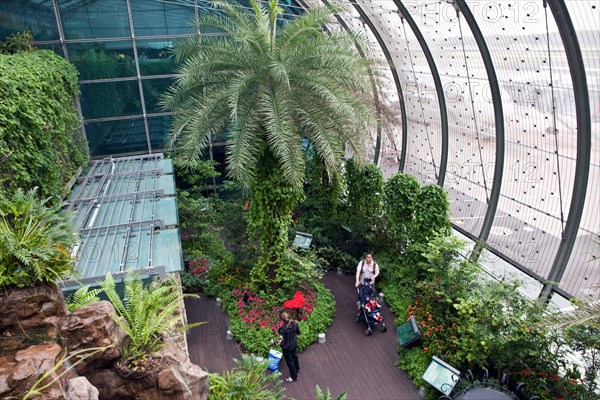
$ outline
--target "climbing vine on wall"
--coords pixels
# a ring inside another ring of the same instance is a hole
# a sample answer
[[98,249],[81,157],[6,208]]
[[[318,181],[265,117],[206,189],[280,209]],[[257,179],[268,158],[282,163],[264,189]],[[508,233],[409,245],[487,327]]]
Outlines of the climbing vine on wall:
[[354,234],[370,239],[380,220],[382,207],[382,200],[384,181],[381,170],[375,164],[370,164],[362,166],[357,165],[354,159],[348,159],[345,165],[348,195],[347,198],[347,222],[352,227]]
[[77,73],[74,67],[58,55],[46,50],[27,52],[22,51],[14,54],[0,55],[0,125],[0,186],[4,194],[12,193],[18,188],[31,188],[38,185],[42,197],[56,197],[65,194],[65,185],[79,167],[88,161],[87,141],[80,130],[80,120],[74,100],[79,93],[77,82]]

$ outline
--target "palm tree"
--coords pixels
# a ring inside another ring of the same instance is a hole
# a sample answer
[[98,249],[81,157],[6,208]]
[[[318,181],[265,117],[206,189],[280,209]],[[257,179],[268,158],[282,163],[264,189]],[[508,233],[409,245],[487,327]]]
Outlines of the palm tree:
[[307,140],[329,177],[338,174],[345,142],[360,159],[365,141],[375,124],[374,101],[369,79],[369,61],[359,54],[356,46],[366,46],[365,37],[344,32],[324,33],[323,27],[337,10],[330,8],[315,8],[291,21],[277,20],[283,11],[274,0],[264,8],[254,0],[250,0],[251,11],[223,2],[213,3],[218,11],[201,16],[197,22],[200,31],[210,28],[222,31],[224,36],[200,36],[186,39],[176,45],[175,56],[182,64],[176,81],[165,97],[163,105],[174,112],[174,122],[169,144],[176,147],[180,155],[191,162],[199,161],[213,136],[225,132],[228,141],[227,168],[230,176],[250,190],[252,198],[249,216],[249,233],[259,241],[260,258],[252,273],[253,280],[265,280],[265,275],[279,283],[285,272],[279,268],[287,245],[287,230],[291,222],[290,213],[303,194],[305,157],[302,141]]

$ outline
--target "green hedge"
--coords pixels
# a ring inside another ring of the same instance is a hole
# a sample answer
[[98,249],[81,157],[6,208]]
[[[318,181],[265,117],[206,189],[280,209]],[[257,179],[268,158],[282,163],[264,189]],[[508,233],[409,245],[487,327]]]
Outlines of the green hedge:
[[77,72],[74,67],[58,55],[46,50],[30,52],[22,52],[10,55],[0,55],[0,128],[0,185],[4,194],[11,194],[18,188],[28,188],[39,186],[42,198],[65,195],[65,185],[79,167],[87,162],[89,156],[86,140],[79,129],[80,121],[74,99],[79,93],[77,82]]

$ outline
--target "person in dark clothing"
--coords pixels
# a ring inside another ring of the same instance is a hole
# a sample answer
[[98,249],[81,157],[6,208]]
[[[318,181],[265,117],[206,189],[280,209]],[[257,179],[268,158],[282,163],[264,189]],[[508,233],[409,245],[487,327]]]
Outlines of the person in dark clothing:
[[[285,312],[280,313],[280,318],[283,323],[279,330],[279,340],[277,343],[282,349],[283,356],[290,372],[290,377],[286,378],[287,383],[297,381],[300,368],[297,352],[297,335],[301,334],[297,322],[292,321],[288,313],[284,311]],[[270,341],[274,344],[273,340]]]

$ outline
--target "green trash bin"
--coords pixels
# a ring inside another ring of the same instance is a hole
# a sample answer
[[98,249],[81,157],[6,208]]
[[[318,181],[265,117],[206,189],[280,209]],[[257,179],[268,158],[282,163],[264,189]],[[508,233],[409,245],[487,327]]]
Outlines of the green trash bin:
[[396,330],[400,345],[406,348],[410,347],[418,342],[421,338],[421,334],[418,328],[417,323],[413,315],[411,315],[408,321],[398,326]]

